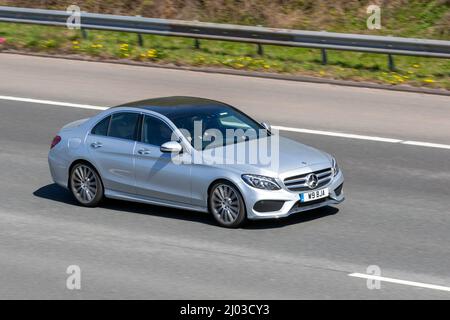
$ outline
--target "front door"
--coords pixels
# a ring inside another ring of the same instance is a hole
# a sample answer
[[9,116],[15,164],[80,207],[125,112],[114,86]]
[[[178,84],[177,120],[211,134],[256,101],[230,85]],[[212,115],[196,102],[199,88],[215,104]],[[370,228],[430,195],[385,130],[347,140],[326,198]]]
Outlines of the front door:
[[164,153],[160,151],[160,146],[166,142],[172,141],[172,129],[162,120],[154,116],[144,115],[142,126],[142,134],[141,141],[136,143],[135,152],[135,169],[136,187],[137,193],[150,199],[166,201],[177,204],[191,204],[191,165],[182,162],[190,158],[190,154],[184,152],[177,154]]

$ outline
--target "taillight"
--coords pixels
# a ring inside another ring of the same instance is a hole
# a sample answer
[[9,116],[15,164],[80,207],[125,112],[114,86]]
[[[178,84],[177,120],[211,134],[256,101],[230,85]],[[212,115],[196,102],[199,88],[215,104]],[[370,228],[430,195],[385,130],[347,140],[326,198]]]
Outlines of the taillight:
[[59,136],[55,136],[52,141],[50,149],[51,149],[57,145],[61,140],[61,137]]

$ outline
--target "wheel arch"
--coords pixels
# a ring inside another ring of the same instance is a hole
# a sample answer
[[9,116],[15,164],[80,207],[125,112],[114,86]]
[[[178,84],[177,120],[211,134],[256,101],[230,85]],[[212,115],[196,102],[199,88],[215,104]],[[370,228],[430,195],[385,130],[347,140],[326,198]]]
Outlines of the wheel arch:
[[223,178],[217,178],[210,183],[207,190],[207,204],[208,212],[212,213],[211,212],[210,207],[210,195],[212,187],[217,183],[222,182],[230,184],[238,191],[241,197],[244,204],[244,207],[246,215],[247,215],[247,210],[245,197],[244,197],[242,192],[238,185],[229,179]]
[[84,164],[88,165],[93,168],[100,179],[100,183],[102,184],[103,190],[104,192],[104,185],[103,180],[99,172],[99,171],[94,164],[93,164],[89,161],[85,159],[80,158],[73,161],[70,165],[68,171],[68,179],[67,184],[69,191],[71,187],[71,181],[70,183],[71,177],[71,173],[74,166],[78,164]]

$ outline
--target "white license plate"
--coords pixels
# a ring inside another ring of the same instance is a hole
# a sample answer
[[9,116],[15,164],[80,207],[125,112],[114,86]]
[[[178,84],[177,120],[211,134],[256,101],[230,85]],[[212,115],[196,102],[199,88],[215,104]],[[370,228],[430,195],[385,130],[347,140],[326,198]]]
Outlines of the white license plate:
[[329,192],[328,188],[323,188],[325,189],[321,189],[308,192],[300,194],[300,201],[303,202],[307,202],[319,199],[324,198],[329,196]]

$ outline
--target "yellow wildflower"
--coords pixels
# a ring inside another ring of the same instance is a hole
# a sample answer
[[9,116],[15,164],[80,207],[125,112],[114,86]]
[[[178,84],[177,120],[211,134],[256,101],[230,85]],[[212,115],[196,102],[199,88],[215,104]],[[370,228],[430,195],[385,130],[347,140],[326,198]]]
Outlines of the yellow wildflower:
[[147,57],[150,58],[155,58],[157,55],[157,51],[155,49],[151,49],[147,51]]

